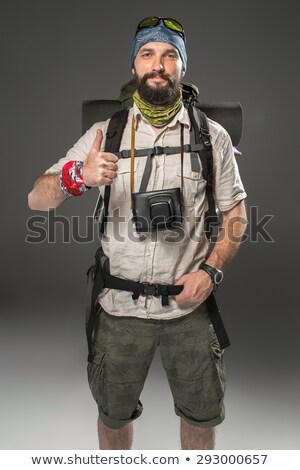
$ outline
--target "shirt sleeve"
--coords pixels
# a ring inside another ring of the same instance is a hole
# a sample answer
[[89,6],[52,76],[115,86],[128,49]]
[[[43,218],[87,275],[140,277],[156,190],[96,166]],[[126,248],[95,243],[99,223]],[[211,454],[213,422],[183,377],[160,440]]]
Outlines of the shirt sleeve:
[[59,159],[57,163],[54,164],[49,168],[45,171],[44,175],[59,174],[64,164],[69,161],[76,160],[84,161],[87,157],[92,148],[93,143],[95,139],[96,135],[98,129],[101,129],[103,133],[103,138],[101,146],[101,150],[105,149],[104,148],[105,142],[105,137],[108,124],[108,121],[104,122],[99,122],[94,124],[74,145],[67,153],[63,158]]
[[213,149],[214,175],[214,188],[215,198],[219,209],[223,212],[231,209],[240,201],[247,197],[240,175],[234,152],[233,146],[228,132],[221,126],[213,121],[209,120]]

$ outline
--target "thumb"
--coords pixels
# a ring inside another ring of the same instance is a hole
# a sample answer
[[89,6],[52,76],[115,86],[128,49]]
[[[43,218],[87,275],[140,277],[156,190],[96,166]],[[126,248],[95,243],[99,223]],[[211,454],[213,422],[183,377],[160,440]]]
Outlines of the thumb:
[[96,135],[95,140],[94,140],[92,148],[98,152],[100,151],[101,145],[103,138],[103,134],[101,129],[98,129]]

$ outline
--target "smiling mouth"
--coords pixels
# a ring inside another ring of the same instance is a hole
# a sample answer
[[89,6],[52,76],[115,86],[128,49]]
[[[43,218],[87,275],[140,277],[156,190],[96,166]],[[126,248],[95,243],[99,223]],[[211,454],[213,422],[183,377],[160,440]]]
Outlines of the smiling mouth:
[[167,83],[168,81],[164,78],[160,76],[156,76],[154,77],[149,77],[147,80],[148,82],[157,83],[157,84],[162,83]]
[[147,79],[158,80],[165,80],[165,78],[160,75],[155,75],[157,76],[151,76]]
[[154,77],[156,78],[151,78],[147,79],[150,80],[151,82],[162,83],[167,81],[163,78],[159,77]]

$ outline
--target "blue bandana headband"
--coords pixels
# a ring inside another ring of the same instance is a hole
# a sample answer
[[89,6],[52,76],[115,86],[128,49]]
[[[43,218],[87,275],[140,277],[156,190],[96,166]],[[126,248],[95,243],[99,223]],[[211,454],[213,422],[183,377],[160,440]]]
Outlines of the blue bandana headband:
[[130,59],[130,66],[132,69],[134,62],[135,58],[140,48],[144,45],[151,42],[162,42],[170,44],[174,46],[178,51],[183,63],[184,71],[187,67],[187,55],[184,41],[182,37],[174,31],[167,29],[161,21],[157,26],[153,27],[145,28],[140,29],[135,36],[132,48]]

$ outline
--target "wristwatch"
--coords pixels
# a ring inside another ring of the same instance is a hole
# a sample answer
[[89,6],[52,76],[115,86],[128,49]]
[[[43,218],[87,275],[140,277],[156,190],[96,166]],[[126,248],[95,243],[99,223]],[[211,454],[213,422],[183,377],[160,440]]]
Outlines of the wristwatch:
[[224,275],[222,271],[207,264],[204,264],[200,266],[200,269],[204,270],[206,273],[210,275],[213,285],[214,283],[213,292],[215,292],[216,291],[220,283],[222,282]]

